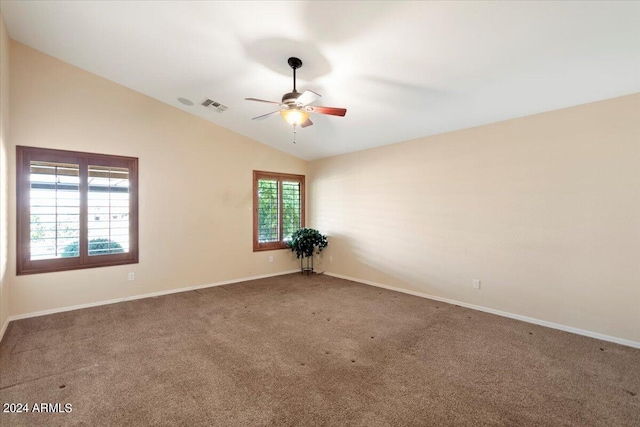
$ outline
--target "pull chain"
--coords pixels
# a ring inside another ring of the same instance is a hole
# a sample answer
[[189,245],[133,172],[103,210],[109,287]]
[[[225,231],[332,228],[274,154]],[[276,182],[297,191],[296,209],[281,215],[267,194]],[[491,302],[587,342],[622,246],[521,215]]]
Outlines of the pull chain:
[[[297,133],[296,126],[295,124],[293,125],[294,133],[293,143],[296,144],[296,135]],[[294,71],[295,73],[295,70]]]

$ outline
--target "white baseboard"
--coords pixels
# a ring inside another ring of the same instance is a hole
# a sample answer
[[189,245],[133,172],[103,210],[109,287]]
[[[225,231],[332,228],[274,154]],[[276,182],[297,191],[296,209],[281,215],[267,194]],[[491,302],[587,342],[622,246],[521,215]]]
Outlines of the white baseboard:
[[430,299],[464,307],[501,316],[518,320],[563,331],[611,342],[635,348],[640,348],[640,342],[633,341],[589,331],[529,317],[490,308],[467,303],[414,291],[382,284],[370,281],[328,272],[324,272],[325,275],[373,286],[387,289],[424,298]]
[[0,330],[0,341],[2,341],[2,339],[7,328],[9,324],[10,320],[10,318],[7,318],[7,319],[2,326],[2,327]]
[[[329,272],[323,272],[325,275],[404,293],[424,298],[430,299],[464,307],[501,316],[564,331],[619,344],[635,348],[640,348],[640,342],[633,341],[555,323],[503,311],[445,298],[391,286]],[[212,283],[131,296],[127,297],[65,307],[23,314],[9,317],[0,330],[0,342],[8,326],[11,321],[86,308],[133,300],[153,297],[236,283],[294,273],[300,270],[290,270],[285,272],[247,277]]]
[[64,307],[23,314],[9,317],[2,328],[0,335],[0,342],[10,321],[34,317],[81,309],[139,299],[148,298],[206,288],[242,282],[294,273],[299,272],[299,270],[291,270],[289,271],[241,278],[207,284],[193,286],[137,295],[114,299],[96,302]]

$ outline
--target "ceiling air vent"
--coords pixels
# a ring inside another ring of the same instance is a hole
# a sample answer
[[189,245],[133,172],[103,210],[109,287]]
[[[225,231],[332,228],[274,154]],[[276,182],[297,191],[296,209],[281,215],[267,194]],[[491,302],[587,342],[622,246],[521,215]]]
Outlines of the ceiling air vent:
[[207,98],[200,104],[203,106],[216,112],[221,113],[228,109],[228,107],[220,103]]

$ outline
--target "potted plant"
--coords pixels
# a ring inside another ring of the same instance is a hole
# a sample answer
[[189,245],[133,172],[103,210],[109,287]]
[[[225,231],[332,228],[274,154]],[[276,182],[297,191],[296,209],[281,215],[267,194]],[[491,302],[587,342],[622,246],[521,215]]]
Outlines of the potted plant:
[[[310,228],[300,228],[292,234],[291,239],[287,243],[288,247],[294,252],[296,253],[296,257],[300,259],[301,265],[301,272],[307,272],[309,275],[313,270],[313,253],[319,253],[328,246],[327,236],[321,234],[318,230]],[[306,264],[303,266],[303,260],[306,260]]]

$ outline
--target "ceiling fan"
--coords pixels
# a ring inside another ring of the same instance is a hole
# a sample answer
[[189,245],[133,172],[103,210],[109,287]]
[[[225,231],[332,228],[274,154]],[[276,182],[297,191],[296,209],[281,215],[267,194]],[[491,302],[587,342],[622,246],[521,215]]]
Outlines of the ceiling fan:
[[319,99],[321,95],[315,92],[308,90],[300,94],[296,88],[296,70],[302,67],[302,62],[299,58],[291,57],[287,60],[289,65],[293,70],[293,91],[289,93],[284,94],[281,102],[277,102],[254,98],[245,98],[245,100],[261,102],[279,105],[280,109],[260,116],[254,117],[253,120],[261,120],[279,112],[284,119],[290,124],[294,126],[294,134],[296,126],[307,127],[314,124],[309,117],[310,113],[315,113],[338,116],[345,116],[347,110],[344,108],[339,108],[308,105]]

